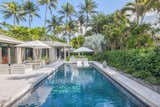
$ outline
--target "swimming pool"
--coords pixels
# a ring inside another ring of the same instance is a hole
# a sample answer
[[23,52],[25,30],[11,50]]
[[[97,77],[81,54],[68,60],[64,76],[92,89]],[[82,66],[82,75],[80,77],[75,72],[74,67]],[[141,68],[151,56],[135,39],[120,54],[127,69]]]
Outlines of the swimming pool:
[[93,67],[80,69],[77,68],[72,65],[63,65],[55,72],[48,78],[40,84],[39,85],[37,89],[25,96],[22,100],[17,103],[18,107],[146,107],[146,105],[130,94],[124,89],[112,80],[109,78],[103,75],[100,71]]

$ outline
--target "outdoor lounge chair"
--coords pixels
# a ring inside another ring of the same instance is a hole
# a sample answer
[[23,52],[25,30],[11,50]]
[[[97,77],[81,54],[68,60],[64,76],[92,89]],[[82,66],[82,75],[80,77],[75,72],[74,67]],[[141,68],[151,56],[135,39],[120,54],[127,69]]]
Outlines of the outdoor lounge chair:
[[8,64],[0,64],[0,74],[9,74],[10,72],[9,73],[10,68]]
[[13,64],[11,67],[11,73],[14,74],[24,74],[25,72],[25,64]]
[[82,67],[83,66],[82,61],[77,61],[77,67]]
[[84,67],[89,67],[89,65],[88,61],[84,61],[83,63]]
[[25,64],[25,71],[26,73],[34,71],[33,70],[33,65],[29,64]]

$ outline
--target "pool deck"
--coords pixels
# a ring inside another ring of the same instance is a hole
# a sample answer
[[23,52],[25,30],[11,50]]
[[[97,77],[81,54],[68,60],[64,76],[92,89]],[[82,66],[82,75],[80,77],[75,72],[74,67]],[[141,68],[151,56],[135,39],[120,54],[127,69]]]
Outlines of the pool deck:
[[109,67],[104,68],[101,63],[95,62],[93,61],[92,63],[98,67],[100,69],[107,75],[110,77],[122,86],[126,88],[127,90],[133,94],[142,101],[151,107],[160,107],[160,94],[159,94],[156,92],[140,84],[133,80],[132,80],[116,71]]
[[19,99],[25,94],[29,91],[33,89],[37,84],[47,77],[55,71],[55,69],[62,65],[65,62],[61,61],[60,62],[56,62],[44,67],[40,69],[25,73],[26,74],[12,74],[0,75],[0,107],[11,107],[12,104]]
[[[18,100],[23,96],[29,91],[30,91],[39,83],[51,74],[60,66],[66,62],[62,61],[59,61],[61,62],[56,62],[40,69],[30,72],[24,74],[0,75],[0,107],[11,107],[11,106],[14,102]],[[160,107],[160,94],[140,84],[133,80],[132,80],[109,67],[104,68],[101,63],[95,62],[90,62],[95,65],[100,69],[108,76],[124,87],[130,92],[140,99],[145,103],[152,107]]]

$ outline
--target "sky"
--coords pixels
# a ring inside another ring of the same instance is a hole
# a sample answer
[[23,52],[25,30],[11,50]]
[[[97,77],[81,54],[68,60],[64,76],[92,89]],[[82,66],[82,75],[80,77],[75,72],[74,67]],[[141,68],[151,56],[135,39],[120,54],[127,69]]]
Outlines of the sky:
[[[102,13],[109,14],[115,12],[117,10],[122,8],[125,4],[129,2],[133,1],[135,0],[93,0],[97,3],[98,7],[97,5],[97,11]],[[43,26],[44,18],[44,14],[45,10],[43,6],[41,6],[39,12],[38,12],[41,17],[40,19],[36,18],[33,19],[32,27],[41,26]],[[67,1],[71,3],[75,8],[77,11],[78,7],[77,6],[81,3],[85,2],[83,1],[85,0],[58,0],[58,3],[57,10],[59,10],[61,6],[67,2]],[[4,19],[2,13],[0,13],[0,22],[6,21],[8,23],[13,24],[13,19]],[[2,2],[15,1],[19,2],[20,3],[23,1],[21,0],[0,0],[0,4],[2,4]],[[27,22],[23,22],[21,23],[20,24],[20,25],[27,26],[28,26],[28,23]],[[37,0],[33,0],[31,1],[35,1]],[[48,18],[50,17],[49,15]]]

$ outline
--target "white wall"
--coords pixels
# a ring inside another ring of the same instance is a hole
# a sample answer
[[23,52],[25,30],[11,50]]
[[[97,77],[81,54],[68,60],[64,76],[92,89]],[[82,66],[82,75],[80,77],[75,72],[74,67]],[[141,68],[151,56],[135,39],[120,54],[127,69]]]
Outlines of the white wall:
[[17,63],[20,64],[22,63],[22,52],[21,48],[17,48]]
[[53,47],[49,49],[49,60],[52,62],[57,59],[57,57],[56,48]]
[[0,46],[0,63],[2,63],[2,48]]

